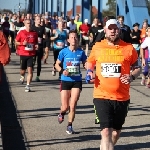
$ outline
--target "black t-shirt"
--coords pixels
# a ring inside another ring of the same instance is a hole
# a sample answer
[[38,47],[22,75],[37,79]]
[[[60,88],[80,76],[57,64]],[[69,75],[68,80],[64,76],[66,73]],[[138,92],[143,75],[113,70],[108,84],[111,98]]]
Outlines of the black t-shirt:
[[135,30],[133,30],[135,29],[131,30],[131,35],[132,37],[136,36],[136,38],[132,38],[132,44],[140,44],[140,39],[141,31],[139,29],[136,33]]
[[93,41],[95,41],[95,38],[98,32],[98,30],[104,29],[102,28],[104,27],[100,25],[96,27],[95,26],[91,27],[89,32],[92,33],[93,37]]
[[44,25],[45,29],[45,33],[47,38],[50,38],[51,27],[51,23],[49,21],[49,23]]
[[18,32],[21,27],[23,27],[23,23],[21,22],[17,23],[19,22],[14,22],[15,28],[16,28],[16,32]]
[[45,33],[45,28],[43,26],[35,27],[37,26],[32,26],[32,30],[36,32],[38,35],[38,44],[39,46],[43,46],[43,36]]
[[131,31],[129,26],[125,25],[124,26],[120,28],[120,39],[124,41],[124,42],[131,43],[132,43],[132,40],[130,35]]

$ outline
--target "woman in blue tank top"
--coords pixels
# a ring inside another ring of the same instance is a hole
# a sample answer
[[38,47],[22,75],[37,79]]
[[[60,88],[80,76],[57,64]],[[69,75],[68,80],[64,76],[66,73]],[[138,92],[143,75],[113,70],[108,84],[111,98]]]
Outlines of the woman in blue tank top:
[[65,47],[65,45],[67,38],[67,33],[64,29],[64,25],[63,21],[59,21],[58,24],[58,29],[53,30],[53,36],[51,38],[52,41],[54,41],[53,50],[54,59],[54,63],[52,73],[53,77],[54,76],[56,75],[56,71],[54,66],[55,66],[56,61],[58,57],[59,52]]

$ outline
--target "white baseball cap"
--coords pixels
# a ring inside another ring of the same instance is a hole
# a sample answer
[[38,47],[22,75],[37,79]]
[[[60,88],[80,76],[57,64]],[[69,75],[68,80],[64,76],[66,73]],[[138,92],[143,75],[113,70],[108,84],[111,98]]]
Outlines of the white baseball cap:
[[106,23],[106,29],[107,27],[109,30],[110,25],[112,29],[113,25],[117,25],[118,28],[120,28],[120,26],[119,22],[115,19],[109,19]]
[[88,23],[88,19],[85,19],[84,22]]

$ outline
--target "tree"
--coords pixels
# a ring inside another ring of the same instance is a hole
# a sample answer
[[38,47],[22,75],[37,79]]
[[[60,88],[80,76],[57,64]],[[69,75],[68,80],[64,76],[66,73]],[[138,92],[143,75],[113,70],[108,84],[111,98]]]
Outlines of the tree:
[[2,13],[14,13],[9,9],[3,9],[1,10],[0,11]]
[[108,3],[107,1],[106,6],[108,6],[108,9],[104,9],[102,13],[103,15],[103,17],[108,16],[116,16],[116,0],[108,0]]

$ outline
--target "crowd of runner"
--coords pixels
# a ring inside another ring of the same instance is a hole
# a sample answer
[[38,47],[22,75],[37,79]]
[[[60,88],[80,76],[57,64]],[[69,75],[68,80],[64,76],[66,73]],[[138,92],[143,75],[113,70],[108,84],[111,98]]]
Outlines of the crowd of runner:
[[[35,80],[40,83],[40,76],[42,65],[42,60],[46,65],[49,54],[49,50],[53,51],[54,59],[52,74],[54,77],[58,71],[59,73],[59,80],[61,80],[61,86],[60,90],[61,98],[61,105],[60,112],[58,116],[58,122],[62,123],[67,112],[68,112],[68,123],[66,132],[73,135],[74,131],[72,126],[75,116],[75,111],[82,89],[82,75],[80,69],[80,64],[82,61],[83,67],[88,71],[84,80],[88,83],[94,83],[94,89],[93,100],[95,109],[96,117],[95,123],[100,123],[101,133],[102,138],[101,141],[101,150],[113,150],[121,131],[122,126],[124,123],[130,101],[129,91],[130,83],[136,79],[141,74],[141,67],[143,65],[141,85],[145,85],[147,89],[150,88],[150,39],[150,28],[148,24],[148,19],[143,19],[142,28],[139,28],[140,24],[135,22],[132,29],[128,26],[124,24],[124,16],[119,16],[116,18],[113,16],[106,16],[101,23],[97,16],[93,20],[92,24],[89,24],[89,20],[85,18],[84,22],[80,22],[80,15],[66,17],[50,16],[47,12],[44,14],[21,14],[0,14],[0,28],[10,44],[11,50],[13,52],[20,56],[20,80],[21,84],[24,84],[26,71],[28,72],[27,77],[27,82],[25,86],[25,92],[30,92],[30,86],[32,79],[35,64],[37,64],[37,74]],[[90,54],[88,49],[92,49]]]

